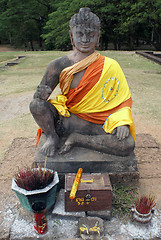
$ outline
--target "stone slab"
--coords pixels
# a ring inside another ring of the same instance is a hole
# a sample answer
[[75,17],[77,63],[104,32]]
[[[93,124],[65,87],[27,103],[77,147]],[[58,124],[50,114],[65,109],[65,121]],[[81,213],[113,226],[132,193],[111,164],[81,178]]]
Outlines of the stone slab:
[[161,178],[161,162],[154,162],[150,163],[145,163],[139,164],[138,169],[139,167],[140,178],[142,179],[143,177],[143,179],[147,178],[145,179],[151,178],[149,179],[156,178]]
[[137,148],[136,150],[135,148],[135,153],[137,156],[137,162],[139,167],[139,164],[148,163],[156,163],[156,165],[160,162],[161,158],[161,149],[159,148]]
[[[60,240],[66,239],[67,240],[76,240],[80,239],[80,234],[78,230],[78,218],[73,219],[72,217],[66,218],[62,216],[57,216],[53,214],[47,216],[48,222],[48,232],[44,235],[41,236],[37,235],[33,228],[34,224],[33,215],[27,212],[23,208],[17,209],[15,208],[16,212],[14,214],[14,221],[9,231],[9,240],[20,240],[24,239],[29,240],[34,240],[38,239],[47,240],[55,239]],[[128,219],[121,219],[116,216],[111,218],[111,221],[104,220],[104,228],[103,235],[101,239],[106,240],[137,240],[141,239],[154,240],[161,239],[161,214],[160,210],[155,209],[153,215],[152,220],[150,224],[145,224],[137,223]],[[2,230],[0,227],[0,233]],[[7,237],[3,239],[8,239]]]
[[95,217],[83,217],[85,218],[80,218],[78,222],[78,228],[80,232],[80,237],[81,235],[82,239],[89,240],[100,240],[102,237],[104,230],[104,222],[101,218]]
[[98,217],[106,220],[110,220],[112,215],[111,211],[107,210],[103,210],[105,211],[87,211],[87,216],[94,217]]
[[[55,169],[60,175],[64,175],[66,173],[76,173],[79,167],[83,168],[83,172],[86,173],[101,173],[106,172],[115,174],[130,173],[134,173],[132,174],[138,176],[137,161],[136,157],[134,153],[134,152],[129,156],[124,157],[112,155],[84,148],[78,147],[73,147],[69,152],[63,155],[59,155],[56,151],[54,158],[48,157],[47,162],[47,167],[51,169]],[[40,151],[40,149],[44,143],[46,139],[45,135],[43,134],[42,134],[36,153],[35,158],[35,162],[38,166],[40,162],[42,167],[43,165],[44,167],[45,157]]]
[[161,61],[160,54],[157,54],[159,55],[152,53],[154,52],[146,52],[140,51],[136,51],[136,54],[142,55],[142,56],[155,62],[161,65]]

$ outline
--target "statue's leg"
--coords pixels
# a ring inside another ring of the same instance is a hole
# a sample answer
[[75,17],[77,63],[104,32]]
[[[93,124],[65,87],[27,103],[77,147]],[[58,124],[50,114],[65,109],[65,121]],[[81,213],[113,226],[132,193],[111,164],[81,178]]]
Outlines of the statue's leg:
[[68,137],[63,147],[61,148],[60,153],[65,153],[69,151],[73,146],[78,146],[88,148],[102,152],[122,156],[127,156],[133,151],[135,144],[133,137],[130,135],[126,138],[122,140],[119,140],[116,135],[117,134],[109,134],[104,131],[101,124],[97,124],[91,123],[79,118],[73,114],[72,113],[70,118],[64,118],[63,124],[64,128],[70,130],[69,134],[68,132]]
[[119,140],[116,135],[108,134],[107,133],[104,135],[85,135],[78,133],[71,133],[69,137],[67,139],[63,147],[60,152],[61,153],[65,153],[69,151],[73,146],[77,146],[91,149],[110,154],[121,156],[128,156],[133,150],[135,146],[135,143],[133,137],[130,135],[126,138],[122,140]]
[[53,105],[46,101],[38,99],[34,99],[30,104],[30,110],[36,122],[40,127],[42,129],[46,136],[46,141],[43,146],[42,145],[41,151],[44,155],[51,156],[53,156],[57,147],[59,142],[59,138],[55,130],[55,126],[56,122],[58,119],[58,115],[57,111]]

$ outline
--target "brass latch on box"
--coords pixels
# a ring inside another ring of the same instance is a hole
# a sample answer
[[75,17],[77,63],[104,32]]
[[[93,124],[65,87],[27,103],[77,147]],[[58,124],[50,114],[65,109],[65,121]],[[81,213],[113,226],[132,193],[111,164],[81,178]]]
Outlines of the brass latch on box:
[[86,195],[85,198],[86,203],[87,202],[91,202],[91,197],[90,190],[88,190]]
[[81,179],[81,183],[93,183],[93,179],[87,180],[85,180]]

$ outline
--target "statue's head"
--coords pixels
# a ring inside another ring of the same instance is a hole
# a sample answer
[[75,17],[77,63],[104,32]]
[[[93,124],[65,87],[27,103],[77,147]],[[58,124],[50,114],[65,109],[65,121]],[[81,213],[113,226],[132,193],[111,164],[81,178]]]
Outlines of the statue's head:
[[79,51],[84,52],[90,51],[90,49],[94,50],[95,48],[99,46],[100,26],[100,21],[98,17],[93,13],[91,12],[90,8],[80,8],[79,13],[73,15],[71,19],[69,24],[70,28],[70,32],[71,42],[74,48],[75,46]]
[[78,13],[73,15],[71,19],[69,24],[70,28],[72,28],[76,26],[84,25],[85,27],[85,25],[91,28],[97,29],[98,32],[100,29],[100,21],[98,17],[93,13],[91,12],[90,8],[80,8],[79,12]]

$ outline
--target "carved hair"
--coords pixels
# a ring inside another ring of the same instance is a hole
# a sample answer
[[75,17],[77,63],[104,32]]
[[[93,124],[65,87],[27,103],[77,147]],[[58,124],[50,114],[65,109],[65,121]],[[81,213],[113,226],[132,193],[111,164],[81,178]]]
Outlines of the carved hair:
[[71,19],[69,24],[70,28],[73,28],[74,26],[83,25],[89,25],[90,27],[97,28],[99,31],[100,27],[100,21],[98,17],[93,13],[91,12],[90,8],[80,8],[79,13],[73,15]]

